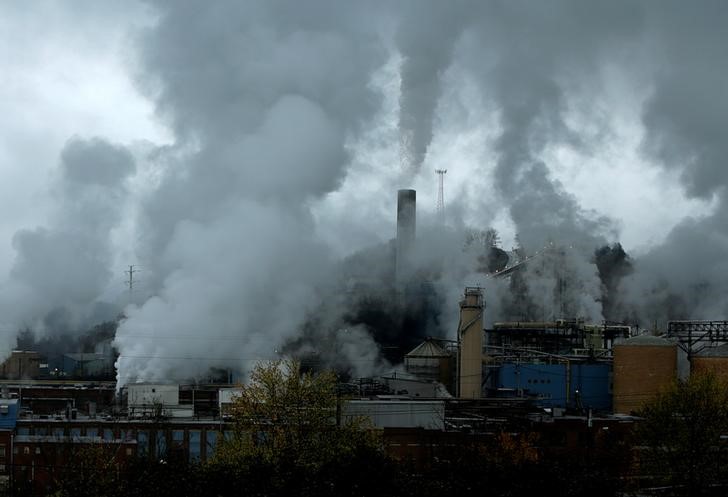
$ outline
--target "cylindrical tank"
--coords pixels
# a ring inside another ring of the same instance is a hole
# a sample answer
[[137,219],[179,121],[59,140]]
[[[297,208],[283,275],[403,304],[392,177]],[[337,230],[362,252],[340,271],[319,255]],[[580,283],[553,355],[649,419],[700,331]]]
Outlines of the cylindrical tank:
[[485,305],[481,288],[466,288],[463,299],[460,303],[460,321],[458,333],[459,350],[458,365],[458,396],[462,398],[482,398],[483,339],[483,314]]
[[412,255],[411,253],[414,246],[416,233],[416,191],[411,189],[398,189],[397,218],[396,258],[395,267],[397,284],[405,282],[409,277],[411,273]]
[[692,356],[691,361],[691,374],[709,373],[713,374],[718,378],[724,380],[728,380],[728,345],[721,345],[723,346],[707,348]]
[[677,377],[677,345],[673,342],[663,338],[649,335],[640,335],[626,340],[614,346],[613,379],[614,413],[629,414],[638,411],[659,392],[674,382]]
[[428,338],[414,349],[404,356],[404,361],[406,372],[413,374],[422,380],[438,381],[450,388],[451,374],[450,375],[451,364],[451,354],[434,341]]

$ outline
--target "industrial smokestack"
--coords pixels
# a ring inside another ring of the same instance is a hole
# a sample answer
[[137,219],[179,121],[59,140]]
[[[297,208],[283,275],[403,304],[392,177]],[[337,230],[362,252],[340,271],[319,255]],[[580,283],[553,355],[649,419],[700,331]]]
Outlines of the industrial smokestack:
[[460,303],[460,322],[458,328],[458,397],[475,399],[482,397],[482,360],[483,338],[483,316],[485,305],[481,288],[466,287],[463,298]]
[[396,259],[395,264],[395,276],[397,285],[400,286],[411,276],[412,264],[412,251],[415,243],[416,225],[416,191],[411,189],[398,189],[397,217]]

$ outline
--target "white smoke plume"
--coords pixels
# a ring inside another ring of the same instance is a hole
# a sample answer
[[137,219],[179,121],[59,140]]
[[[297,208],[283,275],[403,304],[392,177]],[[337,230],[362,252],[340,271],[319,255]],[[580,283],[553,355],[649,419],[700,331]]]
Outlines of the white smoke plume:
[[396,35],[397,48],[401,56],[399,109],[398,126],[399,124],[401,165],[405,176],[416,174],[424,161],[429,146],[432,140],[435,110],[442,93],[443,75],[452,62],[454,47],[464,28],[467,17],[466,2],[433,3],[426,9],[422,9],[420,3],[413,1],[403,3],[403,11]]
[[338,187],[350,158],[345,142],[376,109],[377,95],[368,85],[372,72],[384,63],[386,53],[373,32],[360,27],[358,10],[323,2],[296,5],[272,2],[220,2],[201,10],[195,2],[170,5],[159,3],[160,22],[145,35],[141,47],[142,82],[158,91],[159,110],[177,132],[179,147],[195,146],[172,166],[144,207],[142,265],[155,267],[155,295],[142,305],[128,309],[128,318],[121,325],[115,342],[121,353],[118,364],[120,385],[131,380],[189,377],[199,374],[211,365],[230,366],[245,370],[247,360],[274,356],[280,347],[299,332],[307,317],[321,303],[317,293],[335,269],[326,246],[316,241],[308,203]]
[[[114,315],[99,315],[95,311],[103,306],[102,296],[112,279],[113,248],[111,242],[112,231],[119,226],[125,205],[127,179],[135,170],[135,161],[129,150],[99,138],[86,139],[74,138],[67,142],[61,154],[59,167],[50,192],[55,209],[47,226],[17,231],[12,242],[17,254],[9,278],[2,286],[0,301],[0,316],[14,327],[25,326],[40,332],[69,332],[94,324],[98,320],[113,319]],[[9,338],[0,352],[4,356],[14,345],[14,336],[3,334]]]

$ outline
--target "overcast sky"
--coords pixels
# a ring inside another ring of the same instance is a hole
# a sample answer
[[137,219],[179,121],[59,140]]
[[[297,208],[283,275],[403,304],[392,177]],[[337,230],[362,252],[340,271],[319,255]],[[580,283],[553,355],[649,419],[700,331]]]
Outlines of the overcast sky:
[[[278,272],[283,258],[290,264],[280,276],[295,288],[282,301],[296,301],[298,315],[306,314],[305,289],[322,282],[299,266],[321,269],[344,256],[393,237],[396,188],[416,187],[422,223],[433,218],[437,189],[434,168],[446,168],[445,197],[448,224],[499,229],[505,249],[514,246],[516,235],[533,249],[550,240],[621,243],[633,257],[672,264],[682,256],[665,248],[694,234],[713,234],[713,244],[701,256],[705,276],[714,272],[726,243],[721,214],[725,209],[725,160],[726,6],[721,2],[467,2],[264,2],[50,1],[20,2],[0,0],[0,279],[4,329],[37,320],[58,306],[79,312],[98,301],[124,303],[123,270],[130,264],[141,264],[144,283],[129,322],[149,328],[203,290],[213,296],[195,311],[229,313],[226,319],[254,327],[260,324],[253,311],[237,314],[222,293],[265,294],[266,269]],[[268,261],[272,245],[297,247]],[[287,237],[267,230],[270,224],[288,230]],[[230,267],[235,278],[247,281],[243,287],[227,279]],[[658,281],[651,268],[643,289]]]
[[[155,24],[155,9],[135,2],[53,1],[23,2],[0,2],[0,231],[0,272],[7,273],[15,256],[10,241],[17,230],[46,223],[48,197],[62,146],[71,136],[100,136],[128,145],[142,139],[161,144],[171,141],[171,133],[164,121],[154,116],[154,103],[135,85],[135,42],[141,28]],[[600,113],[610,112],[616,134],[587,156],[565,146],[551,150],[550,170],[583,206],[619,220],[619,239],[628,250],[638,250],[660,241],[681,218],[709,213],[712,203],[687,199],[677,176],[666,174],[639,153],[643,127],[640,121],[640,107],[650,88],[633,88],[629,75],[605,72],[605,79],[609,108],[595,109]],[[449,168],[446,184],[446,198],[488,157],[480,142],[491,130],[487,129],[488,113],[469,119],[454,109],[441,109],[453,130],[439,129],[449,139],[435,140],[427,165]],[[425,176],[420,184],[423,208],[434,208],[435,174]],[[370,146],[397,146],[396,123],[382,123],[380,140]],[[389,74],[373,75],[384,92],[398,93],[397,75],[393,69]],[[358,178],[365,184],[345,186],[363,190],[382,184],[374,178]],[[393,160],[377,150],[360,150],[362,156]],[[588,126],[590,110],[582,109],[587,116],[573,116]],[[390,95],[383,106],[397,106],[397,97]],[[510,242],[506,220],[502,220],[505,242]],[[381,108],[394,119],[395,108]],[[392,233],[380,233],[380,239]],[[581,105],[600,104],[592,101]],[[399,164],[386,164],[393,169]],[[338,216],[335,212],[321,215]],[[467,215],[477,217],[477,211]]]

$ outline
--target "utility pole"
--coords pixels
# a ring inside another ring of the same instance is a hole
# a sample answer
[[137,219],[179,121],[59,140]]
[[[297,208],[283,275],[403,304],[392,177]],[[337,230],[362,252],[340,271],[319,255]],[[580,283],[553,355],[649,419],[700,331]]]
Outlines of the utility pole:
[[129,302],[131,302],[132,298],[134,283],[134,274],[140,271],[135,269],[136,265],[129,265],[127,270],[123,272],[129,276],[125,283],[128,287],[129,297]]
[[445,169],[436,169],[435,171],[438,176],[438,193],[436,210],[440,218],[444,220],[444,176],[448,171]]

